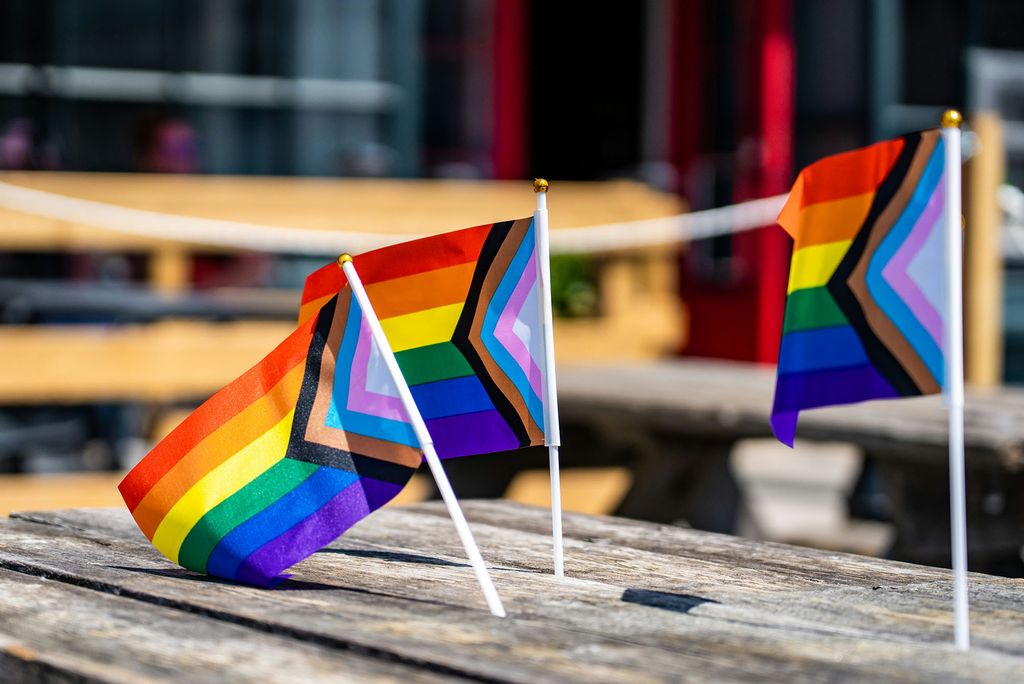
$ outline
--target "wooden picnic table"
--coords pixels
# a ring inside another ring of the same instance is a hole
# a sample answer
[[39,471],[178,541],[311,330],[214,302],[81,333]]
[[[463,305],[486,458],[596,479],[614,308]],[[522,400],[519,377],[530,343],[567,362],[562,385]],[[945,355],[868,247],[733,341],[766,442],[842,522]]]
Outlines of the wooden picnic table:
[[[700,529],[733,532],[742,506],[742,495],[730,470],[730,456],[738,439],[770,436],[768,420],[774,383],[772,368],[709,360],[679,359],[645,363],[565,364],[558,369],[564,467],[627,466],[633,473],[633,485],[617,511],[620,515],[662,522],[684,521]],[[173,321],[144,326],[100,330],[89,326],[46,328],[0,326],[0,404],[113,401],[174,402],[203,399],[241,373],[288,333],[291,324],[253,321],[226,323]],[[842,441],[858,445],[878,470],[896,527],[892,556],[933,565],[948,562],[948,535],[946,415],[938,396],[807,411],[802,414],[798,434],[807,440]],[[972,565],[995,572],[1019,572],[1021,548],[1024,544],[1024,389],[969,389],[966,416],[969,539]],[[546,454],[537,451],[503,459],[459,459],[448,463],[457,490],[471,497],[499,497],[523,468],[546,468]]]
[[511,617],[503,620],[488,615],[445,509],[436,503],[380,510],[325,549],[295,567],[292,578],[268,591],[203,577],[174,566],[153,549],[123,509],[91,509],[17,514],[0,522],[0,681],[354,681],[624,682],[695,681],[1013,681],[1024,671],[1024,581],[974,574],[971,581],[973,651],[964,654],[951,647],[950,573],[938,569],[620,519],[566,515],[566,579],[552,577],[548,511],[501,502],[466,502],[466,512]]

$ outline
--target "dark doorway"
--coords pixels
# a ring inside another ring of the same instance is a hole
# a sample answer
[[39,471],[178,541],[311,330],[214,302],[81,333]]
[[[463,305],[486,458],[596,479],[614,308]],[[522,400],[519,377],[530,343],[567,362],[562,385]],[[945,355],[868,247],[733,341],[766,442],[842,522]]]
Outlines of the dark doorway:
[[622,3],[601,6],[600,11],[587,11],[586,6],[575,3],[532,3],[529,32],[531,61],[529,66],[530,156],[529,173],[559,179],[592,180],[629,172],[640,159],[640,108],[636,104],[642,100],[644,3]]

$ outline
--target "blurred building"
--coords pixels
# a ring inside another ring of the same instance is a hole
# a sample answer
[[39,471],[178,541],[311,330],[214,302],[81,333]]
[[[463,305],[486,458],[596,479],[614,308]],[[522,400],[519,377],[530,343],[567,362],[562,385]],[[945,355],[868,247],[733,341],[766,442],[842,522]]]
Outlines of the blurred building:
[[[683,196],[695,210],[786,192],[798,168],[822,156],[934,124],[947,106],[998,111],[1006,125],[1009,184],[1024,185],[1024,4],[1014,0],[658,0],[600,5],[508,0],[4,0],[0,5],[0,168],[341,176],[599,179],[629,176]],[[790,244],[779,230],[770,228],[691,244],[681,258],[680,292],[691,316],[683,353],[772,362],[776,357]],[[0,253],[0,277],[137,280],[140,267],[133,256],[45,255]],[[1008,254],[1006,323],[1007,379],[1024,381],[1024,248]],[[294,286],[310,264],[240,263],[232,270],[213,258],[192,284],[233,284],[224,274],[248,273],[249,283]]]
[[[992,86],[992,56],[1024,49],[1024,6],[1014,0],[657,0],[601,6],[516,0],[311,0],[297,4],[280,0],[8,0],[0,6],[0,121],[7,158],[27,168],[127,171],[151,168],[140,145],[154,121],[176,122],[194,132],[194,169],[209,173],[517,178],[534,174],[579,180],[628,175],[683,194],[695,210],[785,191],[798,168],[823,155],[933,124],[946,106],[991,106],[1019,119],[1019,89]],[[788,244],[777,230],[697,243],[685,256],[682,289],[694,321],[684,352],[770,362],[776,354]],[[1024,182],[1024,143],[1011,135],[1010,181]],[[1018,277],[1011,273],[1009,318],[1018,320]],[[700,325],[714,315],[716,326]]]
[[[1006,231],[1005,363],[993,364],[1011,381],[1024,382],[1024,192],[1024,129],[1024,3],[1014,0],[648,0],[623,3],[542,2],[522,0],[3,0],[0,4],[0,169],[355,177],[596,180],[627,177],[678,195],[695,211],[785,193],[799,168],[823,156],[937,124],[944,108],[994,112],[1002,120],[1007,158],[1005,204],[1017,210]],[[207,251],[165,260],[123,248],[105,252],[79,243],[68,250],[41,246],[0,251],[0,324],[14,334],[86,324],[85,337],[112,325],[143,330],[193,317],[213,324],[222,335],[241,322],[293,326],[295,290],[321,257]],[[555,310],[578,324],[576,342],[622,358],[623,347],[589,325],[612,309],[631,310],[636,299],[655,299],[636,282],[657,282],[665,306],[625,327],[627,337],[661,323],[670,334],[659,352],[683,338],[679,353],[773,363],[780,337],[790,246],[781,229],[766,228],[700,241],[659,255],[659,269],[617,268],[607,281],[594,275],[613,261],[604,255],[563,257],[553,264]],[[196,405],[200,395],[149,399],[69,396],[65,373],[48,397],[0,406],[0,473],[122,469],[131,465]],[[850,452],[844,482],[830,493],[834,515],[887,519],[894,510],[875,469]],[[448,465],[460,492],[494,496],[523,468],[543,464],[540,455],[493,464],[470,459]],[[739,490],[728,467],[692,477],[717,499],[713,520],[732,525]],[[777,474],[760,482],[782,481],[778,500],[799,499],[826,480],[796,487]],[[984,495],[995,511],[1013,481],[999,475]],[[813,458],[817,474],[834,475],[839,462],[816,449]],[[587,466],[600,450],[640,452],[635,444],[590,447],[582,434]],[[147,339],[208,339],[212,325]],[[269,192],[281,226],[296,212],[275,193]],[[211,370],[189,358],[155,384],[195,367],[205,377]],[[744,495],[759,501],[757,472],[747,468]],[[7,345],[6,358],[33,358],[39,347],[23,343],[21,357]],[[782,463],[759,452],[746,463]],[[791,472],[806,475],[813,468],[797,460]],[[99,385],[121,370],[119,357]]]

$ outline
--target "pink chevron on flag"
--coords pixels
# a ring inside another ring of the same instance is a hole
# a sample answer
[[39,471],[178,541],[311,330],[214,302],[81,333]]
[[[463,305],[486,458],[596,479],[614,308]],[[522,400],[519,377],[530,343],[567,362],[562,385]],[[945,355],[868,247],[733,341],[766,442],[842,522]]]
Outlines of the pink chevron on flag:
[[[941,177],[924,210],[918,218],[906,240],[898,249],[891,260],[882,270],[883,276],[901,297],[940,348],[944,349],[944,330],[945,324],[942,314],[923,293],[910,268],[911,264],[921,253],[927,247],[942,249],[942,243],[927,240],[936,231],[941,231],[941,220],[943,215],[944,199],[942,191],[943,182]],[[928,263],[941,263],[942,254],[929,255]]]
[[541,397],[543,383],[542,371],[540,366],[543,350],[540,336],[539,313],[536,303],[537,291],[537,271],[535,258],[530,258],[505,308],[499,316],[495,329],[495,337],[499,340],[528,378],[532,390]]
[[363,320],[360,327],[354,358],[347,407],[351,410],[393,420],[405,420],[406,414],[393,382],[387,372],[379,353],[373,344],[367,322]]

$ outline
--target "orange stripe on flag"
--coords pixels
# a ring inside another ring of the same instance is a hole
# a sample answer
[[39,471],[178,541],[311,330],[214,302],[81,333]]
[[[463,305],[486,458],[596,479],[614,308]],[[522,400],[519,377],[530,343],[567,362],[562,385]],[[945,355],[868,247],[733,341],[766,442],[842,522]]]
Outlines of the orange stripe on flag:
[[119,484],[119,489],[129,509],[133,511],[145,495],[187,453],[215,430],[226,423],[273,387],[298,364],[304,364],[312,333],[312,322],[296,330],[257,365],[215,394],[195,411],[151,451]]
[[325,304],[332,299],[336,292],[328,294],[301,305],[299,316],[299,324],[304,323],[314,317]]
[[452,304],[464,302],[471,284],[476,262],[462,264],[380,282],[366,286],[369,298],[379,319],[383,320],[393,317]]
[[862,149],[835,155],[819,160],[801,171],[777,220],[788,233],[795,238],[801,230],[800,211],[812,205],[875,192],[895,163],[904,146],[902,138],[874,144]]
[[150,539],[164,517],[183,495],[205,475],[273,427],[295,407],[305,368],[303,363],[294,367],[275,387],[210,434],[180,459],[145,495],[132,513],[140,528]]
[[[366,285],[476,261],[493,223],[414,240],[385,247],[355,256],[354,261],[362,281]],[[306,280],[301,299],[303,305],[334,294],[344,286],[345,279],[338,265],[332,262],[312,273]]]
[[816,245],[834,242],[851,240],[861,228],[874,200],[875,192],[870,192],[841,199],[813,204],[805,207],[799,212],[794,250]]

